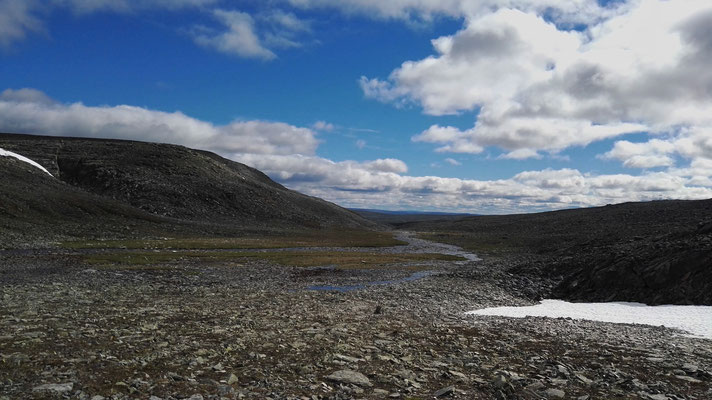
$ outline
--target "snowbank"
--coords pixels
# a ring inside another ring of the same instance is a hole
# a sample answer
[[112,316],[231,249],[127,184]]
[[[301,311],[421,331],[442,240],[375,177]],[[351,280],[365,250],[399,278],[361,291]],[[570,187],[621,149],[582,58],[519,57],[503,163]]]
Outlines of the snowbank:
[[35,167],[40,169],[51,176],[53,175],[46,169],[38,163],[28,158],[23,156],[16,153],[5,150],[2,148],[0,148],[0,156],[14,157],[15,158],[19,160],[30,164]]
[[696,337],[712,339],[712,306],[681,306],[673,305],[651,306],[639,303],[614,302],[610,303],[571,303],[559,300],[543,300],[540,304],[526,307],[499,307],[476,310],[466,313],[474,315],[485,315],[521,318],[528,316],[581,319],[605,322],[639,324],[677,328],[685,331]]

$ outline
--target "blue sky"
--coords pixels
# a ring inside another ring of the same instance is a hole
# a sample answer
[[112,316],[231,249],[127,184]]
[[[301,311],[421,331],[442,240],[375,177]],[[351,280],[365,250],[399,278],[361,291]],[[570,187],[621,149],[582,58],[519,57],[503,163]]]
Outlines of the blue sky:
[[505,213],[524,212],[666,198],[712,198],[712,145],[709,110],[712,103],[712,75],[703,72],[712,48],[703,30],[712,22],[712,4],[695,0],[649,0],[613,2],[546,0],[532,6],[529,1],[462,0],[442,1],[303,0],[249,1],[194,0],[129,2],[94,0],[0,1],[0,130],[10,132],[121,138],[173,143],[207,149],[262,170],[289,187],[352,207]]

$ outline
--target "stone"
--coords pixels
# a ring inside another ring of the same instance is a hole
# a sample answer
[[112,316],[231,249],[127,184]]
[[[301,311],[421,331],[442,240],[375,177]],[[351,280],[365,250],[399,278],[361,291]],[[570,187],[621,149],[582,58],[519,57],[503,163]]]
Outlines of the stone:
[[565,396],[565,392],[561,390],[552,388],[549,388],[544,392],[548,398],[557,399],[563,399]]
[[437,398],[447,396],[453,394],[455,390],[455,386],[448,386],[440,389],[435,392],[434,392],[433,396]]
[[536,381],[525,387],[527,389],[534,392],[539,391],[545,388],[545,384],[540,381]]
[[358,386],[372,386],[370,380],[364,375],[356,371],[350,370],[339,370],[326,377],[329,380],[340,383],[357,385]]
[[494,382],[495,387],[502,387],[507,384],[507,379],[504,375],[498,374],[494,379],[493,384]]
[[374,395],[380,397],[385,397],[389,395],[389,392],[385,390],[381,389],[374,389],[373,392]]
[[32,389],[33,392],[42,392],[59,395],[68,393],[72,391],[73,387],[73,383],[69,383],[57,384],[45,384],[37,386]]
[[335,354],[333,359],[337,359],[348,363],[355,363],[364,360],[357,358],[348,356],[340,354]]
[[683,375],[675,375],[676,378],[682,380],[686,381],[690,383],[701,383],[702,381],[698,379],[691,377]]
[[647,398],[650,400],[668,400],[668,396],[667,396],[663,394],[647,394]]
[[469,378],[463,373],[458,371],[452,370],[447,371],[454,377],[455,377],[459,380],[465,382],[469,381]]
[[681,369],[687,373],[691,374],[695,374],[699,369],[700,368],[696,365],[691,363],[686,363],[682,365]]
[[229,385],[233,385],[238,383],[238,377],[233,373],[231,373],[227,381],[228,386]]
[[586,385],[590,385],[594,382],[590,379],[589,379],[583,375],[578,373],[576,373],[575,376],[577,379]]

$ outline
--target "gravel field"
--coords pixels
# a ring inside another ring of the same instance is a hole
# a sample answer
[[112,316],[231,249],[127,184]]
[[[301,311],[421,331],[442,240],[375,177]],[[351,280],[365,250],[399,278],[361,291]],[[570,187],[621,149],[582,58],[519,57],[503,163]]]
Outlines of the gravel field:
[[[689,338],[667,328],[542,318],[516,319],[465,315],[465,311],[494,306],[531,304],[552,289],[545,281],[535,283],[505,272],[517,259],[504,257],[457,261],[431,261],[364,270],[323,267],[289,267],[254,258],[213,261],[185,259],[137,268],[88,264],[83,250],[18,251],[0,253],[0,399],[49,398],[92,399],[365,399],[370,398],[553,399],[712,399],[712,341]],[[458,249],[433,245],[404,236],[413,245],[378,250],[384,252],[446,251],[457,255]],[[308,290],[323,285],[338,287],[359,286],[358,290]],[[398,281],[412,275],[414,270],[429,272],[420,279]]]

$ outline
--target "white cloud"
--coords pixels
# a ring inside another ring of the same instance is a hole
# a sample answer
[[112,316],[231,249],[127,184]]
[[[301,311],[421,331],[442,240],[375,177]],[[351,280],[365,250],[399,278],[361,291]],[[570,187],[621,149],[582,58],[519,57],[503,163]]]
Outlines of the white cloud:
[[[592,206],[625,201],[638,201],[668,198],[695,199],[712,197],[712,159],[697,158],[688,168],[676,168],[665,172],[645,173],[639,176],[625,175],[591,175],[572,169],[533,171],[522,172],[508,179],[480,180],[406,175],[409,167],[400,159],[381,159],[369,161],[333,161],[316,155],[318,144],[315,131],[278,122],[256,121],[238,121],[225,125],[216,125],[175,112],[170,113],[126,105],[94,107],[81,104],[63,104],[53,101],[42,92],[32,89],[4,90],[0,95],[0,131],[90,137],[117,138],[172,143],[213,151],[226,157],[256,167],[291,188],[347,206],[466,211],[482,213],[498,213],[546,210],[565,207]],[[698,134],[688,132],[689,138],[696,139]]]
[[42,17],[56,9],[67,9],[76,14],[83,15],[99,12],[109,12],[128,13],[151,9],[159,9],[176,10],[189,7],[198,7],[207,6],[218,2],[220,0],[0,0],[0,47],[7,47],[13,43],[24,40],[28,33],[45,31]]
[[35,103],[49,105],[57,103],[43,92],[35,89],[27,88],[23,88],[15,90],[11,89],[6,89],[0,93],[0,101],[19,103]]
[[198,32],[194,33],[194,39],[196,43],[207,47],[212,48],[224,53],[237,55],[241,57],[269,60],[274,59],[276,56],[272,51],[264,47],[255,29],[254,20],[249,14],[237,11],[215,10],[213,14],[227,29],[227,31],[215,34],[208,32]]
[[603,155],[602,158],[609,159],[616,159],[622,161],[625,167],[635,168],[669,167],[674,165],[674,159],[669,155],[675,151],[675,146],[672,142],[656,139],[643,143],[634,143],[627,141],[617,141],[614,145],[613,149]]
[[397,159],[392,159],[380,159],[368,162],[363,163],[363,166],[368,170],[376,172],[389,172],[401,174],[408,172],[408,168],[406,164],[402,161]]
[[[426,114],[439,115],[477,112],[477,121],[473,128],[466,130],[435,125],[415,136],[413,140],[438,144],[436,152],[479,153],[491,145],[508,151],[502,158],[540,157],[542,151],[555,155],[565,149],[636,132],[648,132],[652,135],[666,134],[666,152],[651,144],[633,150],[622,141],[605,157],[622,161],[628,168],[673,167],[675,153],[692,160],[712,153],[709,127],[712,122],[712,68],[712,41],[709,28],[712,24],[712,3],[706,0],[644,0],[624,2],[613,8],[600,8],[589,2],[534,1],[468,2],[478,10],[462,11],[463,2],[435,2],[404,1],[398,2],[401,11],[410,9],[465,16],[466,24],[460,32],[432,40],[435,54],[424,59],[404,62],[384,80],[362,77],[360,83],[365,96],[400,106],[406,103],[420,104]],[[583,31],[568,30],[565,21],[573,21],[572,10],[586,9],[579,21],[589,28]],[[348,3],[358,9],[379,8],[375,3],[354,0]],[[544,19],[544,7],[552,7],[547,11],[560,16]],[[383,16],[399,17],[397,13],[389,14],[385,5]],[[324,5],[316,0],[307,3]]]
[[301,47],[300,36],[311,32],[311,22],[298,18],[295,14],[277,10],[262,11],[257,13],[259,25],[251,15],[237,10],[226,10],[212,7],[221,4],[219,0],[48,0],[0,0],[0,47],[6,47],[25,38],[28,33],[43,31],[44,25],[40,17],[57,10],[68,10],[80,17],[100,12],[132,14],[150,10],[164,10],[173,11],[190,8],[209,13],[221,24],[220,30],[203,26],[194,26],[190,31],[193,40],[200,45],[225,53],[247,58],[270,60],[277,56],[271,49]]
[[526,148],[522,148],[503,154],[498,157],[500,159],[507,159],[520,160],[532,158],[539,159],[543,157],[535,150],[528,149]]
[[452,158],[446,158],[444,161],[449,164],[453,166],[461,166],[462,164],[462,163]]
[[225,125],[216,125],[195,119],[178,112],[168,113],[128,105],[92,107],[78,103],[66,105],[54,102],[41,92],[31,89],[5,90],[0,96],[0,131],[54,135],[132,139],[177,144],[210,150],[223,154],[237,152],[247,152],[257,154],[314,154],[318,144],[314,131],[278,122],[254,121],[238,121]]
[[366,147],[367,143],[365,140],[359,139],[355,142],[356,147],[360,149],[364,149]]
[[54,5],[68,8],[74,12],[80,14],[86,14],[103,11],[120,12],[131,12],[146,9],[167,9],[172,10],[189,7],[196,7],[210,5],[218,2],[218,0],[51,0],[48,2]]
[[287,31],[294,32],[312,32],[311,23],[299,18],[295,14],[282,11],[283,10],[272,10],[262,16],[262,18]]
[[40,20],[37,16],[35,7],[37,3],[33,0],[0,0],[0,47],[8,47],[13,43],[24,39],[28,32],[37,32],[43,30],[43,26]]
[[617,4],[607,7],[600,7],[596,1],[586,0],[390,0],[386,1],[378,0],[283,0],[293,6],[306,9],[315,8],[328,8],[337,9],[347,14],[357,14],[384,19],[395,19],[418,22],[428,21],[441,16],[457,18],[467,16],[479,15],[498,8],[517,8],[528,11],[541,13],[548,12],[552,18],[562,23],[574,23],[584,21],[596,20],[615,13],[619,8]]
[[446,143],[435,150],[439,152],[466,153],[470,153],[475,154],[480,153],[485,149],[469,139],[469,135],[454,127],[445,127],[434,125],[420,134],[413,137],[412,140],[416,142],[441,143]]
[[318,131],[322,131],[329,132],[333,131],[336,127],[331,123],[325,122],[327,121],[320,121],[322,120],[315,122],[312,126],[312,128]]

